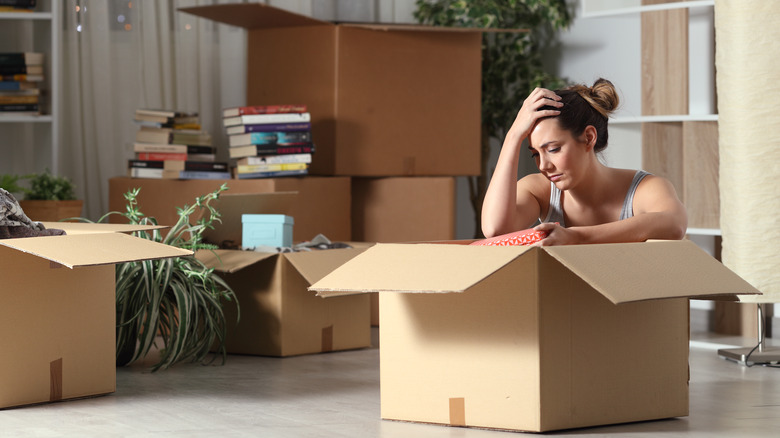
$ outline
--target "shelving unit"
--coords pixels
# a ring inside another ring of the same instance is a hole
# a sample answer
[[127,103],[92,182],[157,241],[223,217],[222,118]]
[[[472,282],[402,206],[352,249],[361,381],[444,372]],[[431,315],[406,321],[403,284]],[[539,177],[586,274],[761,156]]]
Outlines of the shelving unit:
[[641,115],[618,117],[610,122],[632,129],[641,128],[642,168],[670,179],[689,212],[689,233],[701,236],[719,236],[718,142],[717,113],[715,106],[713,0],[685,1],[639,0],[584,0],[582,16],[588,18],[638,14],[641,24],[641,76]]
[[42,171],[48,168],[54,173],[58,174],[59,148],[59,109],[60,45],[58,31],[61,3],[57,1],[38,2],[38,9],[33,12],[0,12],[0,52],[44,52],[44,80],[41,84],[41,115],[24,115],[0,114],[0,153],[4,157],[0,162],[0,173],[15,173],[19,174]]

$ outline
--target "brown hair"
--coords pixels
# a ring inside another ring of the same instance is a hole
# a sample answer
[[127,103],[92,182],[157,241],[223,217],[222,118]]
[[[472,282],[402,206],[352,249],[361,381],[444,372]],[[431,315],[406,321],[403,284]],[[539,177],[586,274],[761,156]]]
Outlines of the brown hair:
[[599,152],[607,148],[608,134],[608,119],[610,115],[619,106],[619,98],[615,87],[609,80],[600,78],[590,87],[579,84],[570,86],[564,89],[555,91],[560,97],[564,105],[560,108],[546,106],[541,109],[561,110],[560,115],[554,116],[558,121],[561,128],[570,131],[575,138],[580,137],[587,126],[594,126],[597,132],[597,138],[594,151]]

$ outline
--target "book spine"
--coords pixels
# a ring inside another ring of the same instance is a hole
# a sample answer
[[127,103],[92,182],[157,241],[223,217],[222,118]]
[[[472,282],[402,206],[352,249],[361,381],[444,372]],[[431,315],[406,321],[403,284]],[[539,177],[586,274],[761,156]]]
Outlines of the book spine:
[[[25,54],[23,53],[0,53],[0,62],[3,66],[18,65],[27,65]],[[2,0],[0,0],[0,5],[2,5]]]
[[307,169],[308,165],[305,163],[279,163],[275,164],[269,164],[247,165],[237,165],[237,173],[239,174],[263,172],[290,170],[296,170]]
[[4,76],[9,75],[28,75],[28,65],[25,64],[13,65],[0,64],[0,74]]
[[178,172],[178,178],[181,179],[231,179],[231,176],[230,172],[212,171],[199,171],[186,170]]
[[39,82],[43,80],[42,75],[13,74],[6,74],[0,73],[0,81],[8,81],[31,82]]
[[139,152],[136,157],[138,160],[149,161],[155,161],[178,160],[185,161],[188,157],[188,153],[177,153],[155,152]]
[[8,6],[18,8],[30,9],[35,8],[37,0],[0,0],[0,6]]
[[247,157],[243,158],[238,161],[238,165],[251,165],[272,164],[295,163],[304,163],[309,164],[312,160],[312,154],[289,154],[287,155],[271,155]]
[[247,115],[234,117],[224,118],[223,122],[225,126],[231,126],[243,124],[246,125],[268,123],[296,123],[311,122],[310,113],[290,113],[288,114],[263,114]]
[[35,95],[0,95],[0,104],[37,104],[39,101],[39,96]]
[[0,81],[0,91],[16,91],[33,89],[37,89],[35,84],[29,82],[21,81]]
[[162,169],[165,167],[165,161],[149,160],[136,159],[132,159],[127,161],[130,168],[141,168]]
[[284,170],[280,171],[260,172],[237,174],[238,179],[250,179],[269,178],[280,177],[299,176],[308,175],[308,169],[301,169],[299,170]]
[[146,168],[132,168],[132,167],[128,169],[128,176],[136,178],[154,178],[158,179],[163,178],[164,169]]
[[0,104],[0,112],[33,112],[39,110],[38,104]]
[[189,171],[209,171],[213,172],[217,171],[222,172],[228,172],[229,168],[228,163],[222,162],[193,161],[185,161],[184,166],[184,170]]
[[296,131],[311,130],[311,123],[307,122],[301,123],[255,124],[246,125],[242,124],[228,127],[226,131],[228,135],[242,134],[246,133],[257,132],[289,131]]
[[302,113],[307,111],[307,105],[262,105],[260,106],[249,106],[229,108],[223,111],[223,116],[228,117],[241,115],[262,114],[289,113]]
[[143,142],[134,143],[134,152],[138,153],[142,152],[157,153],[189,153],[188,147],[185,145],[180,145],[164,144]]

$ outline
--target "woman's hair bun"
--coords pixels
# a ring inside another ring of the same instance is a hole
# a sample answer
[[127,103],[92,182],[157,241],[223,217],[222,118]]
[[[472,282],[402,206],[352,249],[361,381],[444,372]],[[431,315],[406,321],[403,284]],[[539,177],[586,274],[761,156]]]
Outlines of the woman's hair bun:
[[608,79],[600,78],[590,87],[579,85],[573,85],[570,89],[576,92],[592,106],[597,111],[607,119],[617,108],[619,104],[619,97],[617,91],[612,83]]

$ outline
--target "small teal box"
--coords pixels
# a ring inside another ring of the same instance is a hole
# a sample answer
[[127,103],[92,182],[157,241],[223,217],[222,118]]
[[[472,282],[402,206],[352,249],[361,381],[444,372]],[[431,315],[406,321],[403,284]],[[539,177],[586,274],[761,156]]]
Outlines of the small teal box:
[[259,246],[292,247],[293,237],[292,238],[294,220],[293,217],[279,214],[242,214],[242,248],[249,249]]

